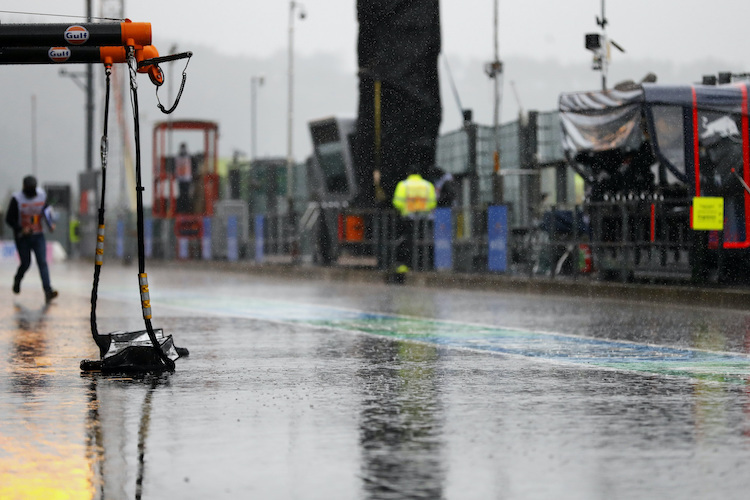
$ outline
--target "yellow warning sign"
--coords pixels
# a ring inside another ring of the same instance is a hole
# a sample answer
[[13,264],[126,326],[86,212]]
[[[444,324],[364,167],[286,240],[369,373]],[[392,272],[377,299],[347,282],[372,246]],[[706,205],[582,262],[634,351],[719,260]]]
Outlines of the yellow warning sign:
[[694,230],[723,230],[724,226],[724,199],[721,197],[693,197],[693,213],[692,221]]

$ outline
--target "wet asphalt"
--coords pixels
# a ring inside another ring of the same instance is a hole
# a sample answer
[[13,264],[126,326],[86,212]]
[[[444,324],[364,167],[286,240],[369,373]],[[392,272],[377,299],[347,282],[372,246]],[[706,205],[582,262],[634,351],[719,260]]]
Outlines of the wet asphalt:
[[[61,297],[45,307],[38,276],[31,270],[18,297],[10,291],[13,266],[0,266],[0,271],[0,349],[4,374],[0,379],[0,498],[164,499],[247,498],[272,499],[542,499],[747,498],[750,482],[750,311],[582,298],[287,278],[184,266],[148,266],[154,321],[192,354],[178,361],[175,373],[135,376],[81,373],[79,361],[99,357],[89,326],[92,265],[56,263],[50,272]],[[142,330],[136,267],[105,263],[97,311],[100,331]]]

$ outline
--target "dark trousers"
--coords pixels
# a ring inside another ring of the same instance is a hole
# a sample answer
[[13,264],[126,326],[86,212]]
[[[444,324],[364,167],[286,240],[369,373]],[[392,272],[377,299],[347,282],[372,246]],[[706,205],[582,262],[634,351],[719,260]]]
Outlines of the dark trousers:
[[20,264],[15,276],[15,280],[20,283],[24,275],[30,266],[31,262],[31,252],[33,251],[36,259],[44,290],[47,292],[51,290],[49,272],[46,257],[46,243],[44,235],[42,233],[18,237],[15,241],[20,260]]
[[397,238],[398,242],[395,254],[397,265],[405,265],[412,268],[415,222],[413,218],[401,217],[397,223]]
[[178,192],[177,205],[176,209],[177,213],[186,214],[192,213],[193,209],[193,202],[191,194],[191,181],[178,181]]
[[431,233],[432,221],[425,217],[409,218],[411,217],[401,217],[397,224],[397,240],[398,242],[395,253],[395,258],[397,265],[403,264],[414,270],[426,270],[432,268],[432,255],[431,251],[432,245],[425,241]]

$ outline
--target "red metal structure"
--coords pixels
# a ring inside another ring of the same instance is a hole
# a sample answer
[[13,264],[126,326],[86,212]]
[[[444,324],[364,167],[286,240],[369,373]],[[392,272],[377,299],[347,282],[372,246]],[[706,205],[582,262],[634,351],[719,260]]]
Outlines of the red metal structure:
[[[173,218],[178,215],[189,216],[213,216],[213,207],[219,196],[219,177],[217,173],[218,157],[218,124],[210,121],[195,120],[162,121],[155,125],[153,131],[153,195],[152,216],[162,218]],[[174,156],[168,156],[168,140],[174,131],[193,131],[203,134],[203,151],[191,155],[193,172],[192,179],[193,204],[188,211],[179,211],[177,204],[177,180]]]

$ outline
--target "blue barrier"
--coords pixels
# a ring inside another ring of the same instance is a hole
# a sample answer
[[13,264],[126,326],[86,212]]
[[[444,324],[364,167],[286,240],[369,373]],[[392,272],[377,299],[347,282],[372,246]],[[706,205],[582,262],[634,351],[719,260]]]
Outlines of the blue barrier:
[[153,220],[149,218],[144,220],[144,253],[146,258],[151,258],[153,255]]
[[254,229],[255,239],[255,261],[259,264],[263,263],[264,257],[264,215],[255,215],[255,225]]
[[507,206],[490,206],[488,209],[488,269],[493,272],[507,272],[508,227]]
[[238,231],[238,218],[232,215],[227,218],[227,259],[230,261],[237,261],[239,258]]
[[203,260],[211,260],[213,256],[212,255],[212,218],[207,216],[203,218],[203,231],[201,245],[201,255]]
[[118,258],[122,259],[125,255],[125,221],[118,219],[116,227],[116,254]]
[[434,266],[436,270],[451,270],[453,265],[452,260],[452,238],[453,234],[452,219],[452,212],[450,208],[439,208],[434,210],[434,224],[433,228],[434,248]]

